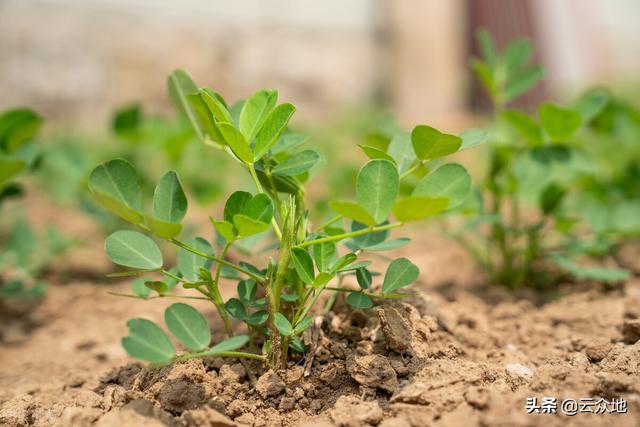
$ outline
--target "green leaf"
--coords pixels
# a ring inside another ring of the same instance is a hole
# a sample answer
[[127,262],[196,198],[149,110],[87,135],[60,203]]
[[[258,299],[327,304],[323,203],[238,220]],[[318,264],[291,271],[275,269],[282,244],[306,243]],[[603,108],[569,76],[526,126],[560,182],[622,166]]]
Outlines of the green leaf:
[[265,323],[269,317],[269,315],[268,311],[258,311],[253,313],[249,316],[247,317],[246,322],[251,325],[256,326],[261,325]]
[[232,351],[237,350],[241,348],[246,345],[249,341],[249,335],[236,335],[221,342],[211,347],[207,353],[209,355],[214,355],[218,354]]
[[141,223],[143,218],[143,209],[141,187],[139,178],[135,170],[131,164],[125,160],[121,159],[115,159],[102,164],[94,169],[91,174],[89,180],[89,190],[100,204],[117,215],[130,222],[136,224]]
[[385,274],[382,289],[382,293],[387,294],[407,286],[414,282],[419,276],[419,268],[405,258],[398,258],[390,263]]
[[256,92],[249,98],[245,102],[240,114],[239,123],[239,129],[245,137],[247,141],[252,141],[275,106],[278,98],[278,91],[263,89]]
[[149,320],[143,319],[131,319],[126,323],[130,334],[122,339],[122,344],[127,353],[131,356],[138,359],[154,363],[165,364],[170,363],[175,351],[175,350],[168,337],[159,326]]
[[6,111],[0,115],[0,152],[11,153],[17,150],[36,136],[43,122],[43,118],[33,111],[29,109],[20,108]]
[[253,163],[253,153],[247,140],[239,130],[229,123],[218,123],[217,126],[225,141],[239,159],[248,164]]
[[131,285],[132,291],[133,293],[141,298],[145,299],[148,298],[151,292],[151,289],[144,284],[148,280],[144,278],[139,278],[134,281],[133,281]]
[[414,150],[418,158],[424,160],[430,160],[445,156],[456,152],[462,146],[462,139],[457,136],[443,133],[429,126],[423,125],[418,125],[413,130],[411,134],[411,139]]
[[431,216],[433,216],[445,210],[449,203],[449,198],[433,198],[421,196],[411,196],[400,200],[396,202],[393,208],[393,212],[397,219],[402,222],[406,222],[418,220]]
[[239,320],[245,321],[247,315],[246,310],[243,303],[239,299],[231,298],[225,304],[225,308],[228,313],[233,317]]
[[252,301],[255,297],[257,289],[257,285],[255,281],[251,279],[240,280],[237,286],[237,293],[240,298],[244,303],[248,303]]
[[319,272],[326,272],[330,270],[337,258],[337,250],[335,242],[323,242],[325,243],[318,244],[311,246],[311,252]]
[[371,226],[377,225],[375,219],[361,206],[357,203],[351,201],[339,200],[333,200],[329,202],[330,208],[335,212],[358,222]]
[[[367,267],[372,264],[372,261],[368,260],[364,261],[363,261],[350,265],[347,264],[341,267],[337,268],[338,266],[334,266],[334,269],[338,272],[345,272],[354,271],[360,268],[364,268]],[[356,259],[354,258],[350,261],[352,262]],[[350,255],[354,255],[356,254],[352,254]]]
[[312,284],[313,289],[314,288],[319,288],[323,287],[333,278],[335,274],[332,269],[332,271],[330,272],[321,272],[317,275]]
[[237,234],[235,228],[233,224],[226,221],[218,221],[210,217],[210,221],[218,233],[228,242],[234,242],[237,238]]
[[504,58],[506,69],[510,73],[524,65],[526,61],[530,58],[533,48],[530,41],[526,39],[517,39],[510,41],[504,51]]
[[543,69],[537,65],[531,65],[511,77],[505,86],[504,91],[504,101],[508,102],[518,97],[534,86],[540,79],[544,73]]
[[190,105],[199,127],[199,132],[201,132],[203,136],[206,136],[213,141],[219,144],[223,144],[224,142],[221,134],[214,120],[212,113],[199,92],[195,92],[186,96],[187,101]]
[[356,183],[356,196],[358,203],[372,216],[376,223],[382,222],[387,218],[390,213],[399,190],[399,174],[394,164],[386,160],[371,160],[361,168],[357,176]]
[[310,327],[313,321],[312,317],[308,316],[306,316],[306,317],[298,322],[295,327],[293,333],[294,335],[298,335],[300,334],[309,327]]
[[303,248],[292,248],[290,252],[291,252],[291,256],[294,267],[299,276],[302,281],[308,284],[313,283],[315,275],[314,270],[313,261],[311,257],[307,251]]
[[155,218],[151,216],[145,216],[145,222],[151,233],[162,238],[166,239],[170,239],[174,237],[180,233],[182,229],[182,225],[178,223],[174,223],[162,221]]
[[199,351],[207,347],[211,340],[211,335],[208,323],[204,316],[196,309],[190,305],[183,303],[174,303],[165,310],[164,317],[165,322],[170,332],[187,348],[192,351]]
[[177,175],[174,171],[170,171],[163,176],[156,187],[153,198],[153,213],[154,217],[163,221],[170,223],[180,223],[186,214],[187,210],[187,200]]
[[389,144],[387,151],[394,160],[394,162],[397,166],[399,173],[401,174],[409,170],[417,159],[416,155],[412,146],[411,135],[409,132],[399,132],[394,135]]
[[362,289],[368,289],[371,287],[372,281],[372,276],[370,272],[365,268],[359,268],[356,270],[356,275],[357,281],[359,285]]
[[391,240],[368,246],[363,247],[364,250],[369,251],[386,251],[396,249],[405,246],[412,240],[408,238],[399,238],[397,239]]
[[346,298],[346,302],[350,305],[357,308],[368,309],[373,307],[373,302],[369,296],[361,292],[350,292]]
[[256,161],[263,157],[278,140],[283,131],[285,130],[290,119],[296,110],[295,106],[289,103],[279,104],[275,109],[273,109],[256,135],[255,152],[254,160]]
[[[185,280],[189,282],[197,282],[200,277],[199,272],[200,268],[210,269],[212,265],[212,260],[193,253],[185,249],[181,248],[178,253],[177,262],[178,269]],[[214,253],[212,246],[207,240],[201,237],[196,238],[185,242],[187,245],[206,255],[212,256]]]
[[244,205],[241,213],[257,221],[264,223],[269,223],[273,216],[273,203],[271,199],[267,194],[260,193],[247,200]]
[[271,148],[271,154],[274,155],[288,151],[304,143],[308,138],[304,135],[296,134],[292,133],[288,133],[280,136],[276,142]]
[[184,70],[178,69],[171,73],[168,80],[169,96],[176,109],[187,118],[199,139],[204,139],[204,133],[196,112],[188,97],[199,93],[199,89],[189,74]]
[[418,183],[413,191],[412,195],[433,198],[447,198],[448,202],[447,209],[453,209],[463,204],[467,198],[471,190],[472,184],[470,175],[464,167],[455,163],[452,163],[441,166],[433,172],[427,175]]
[[312,150],[305,150],[290,157],[282,163],[279,164],[273,169],[272,174],[280,176],[296,176],[308,171],[315,166],[320,159],[320,155],[316,152]]
[[281,335],[286,336],[291,336],[293,333],[293,329],[291,324],[287,318],[283,314],[278,312],[274,317],[274,323]]
[[107,256],[115,263],[124,266],[138,269],[151,270],[161,269],[163,265],[163,261],[161,253],[155,242],[150,238],[141,233],[134,231],[123,230],[112,233],[105,241],[105,248]]
[[495,63],[496,59],[496,49],[493,41],[489,32],[484,29],[481,29],[476,32],[476,38],[482,54],[482,56],[485,61],[489,66],[493,67]]
[[214,118],[216,122],[223,122],[232,123],[233,121],[230,113],[229,112],[220,95],[212,90],[207,88],[204,88],[199,90],[200,97],[211,113]]
[[224,212],[224,220],[230,223],[234,222],[233,221],[233,217],[237,214],[243,213],[245,206],[252,198],[252,194],[247,192],[241,191],[236,191],[229,197],[225,205]]
[[369,159],[383,159],[388,160],[395,164],[396,164],[396,160],[384,151],[374,147],[360,144],[358,145]]
[[554,142],[565,141],[569,139],[579,127],[582,121],[580,114],[578,112],[568,109],[559,107],[550,103],[543,103],[539,109],[539,114],[542,127]]
[[540,209],[547,215],[555,211],[560,205],[564,197],[566,190],[555,183],[551,183],[545,187],[540,197]]
[[484,144],[488,140],[489,134],[487,130],[481,129],[469,129],[460,133],[459,136],[462,141],[462,143],[459,149],[460,151],[475,147],[479,145]]
[[[339,258],[331,269],[331,273],[347,271],[354,268],[359,268],[355,265],[348,267],[348,266],[358,259],[356,253],[348,253],[343,256]],[[370,261],[364,261],[364,263],[369,262],[370,264]]]
[[161,281],[150,281],[148,280],[144,282],[144,286],[150,290],[154,291],[158,293],[158,295],[164,295],[168,292],[168,288],[167,284]]
[[242,237],[250,236],[261,233],[265,231],[269,228],[269,223],[262,222],[254,219],[246,215],[242,214],[238,214],[233,217],[233,222],[235,226],[238,231],[238,235]]
[[582,119],[584,123],[589,123],[603,111],[606,106],[610,103],[611,95],[607,89],[601,88],[594,88],[581,95],[573,105],[573,109],[581,114]]
[[604,282],[618,282],[626,280],[630,275],[628,271],[620,269],[595,266],[586,266],[580,265],[568,258],[558,255],[552,255],[553,261],[561,268],[580,280],[592,280]]
[[289,347],[291,349],[299,353],[304,353],[306,349],[304,344],[300,338],[298,337],[293,337],[290,342]]
[[515,130],[519,133],[531,144],[535,146],[541,145],[543,143],[541,130],[537,123],[529,115],[517,110],[506,110],[501,113],[501,117]]
[[[359,236],[353,237],[347,244],[352,250],[356,250],[375,245],[381,243],[385,241],[389,234],[389,230],[384,230],[371,233],[367,233]],[[351,231],[358,231],[367,228],[367,226],[363,224],[356,221],[353,221],[351,225]],[[389,222],[385,222],[380,225],[385,225]]]
[[0,188],[2,188],[4,184],[8,182],[27,168],[27,164],[24,160],[20,159],[10,158],[11,157],[0,156]]

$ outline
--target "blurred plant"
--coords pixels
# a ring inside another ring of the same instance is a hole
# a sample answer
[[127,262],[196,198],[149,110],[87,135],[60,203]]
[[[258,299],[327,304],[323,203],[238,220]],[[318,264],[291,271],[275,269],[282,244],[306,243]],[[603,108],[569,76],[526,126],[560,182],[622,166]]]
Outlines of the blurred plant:
[[[526,40],[520,39],[512,41],[499,53],[487,32],[481,30],[477,35],[483,57],[471,59],[471,67],[490,98],[494,111],[494,118],[488,150],[489,164],[485,179],[481,184],[474,202],[466,206],[473,217],[462,229],[452,232],[496,282],[511,288],[522,286],[543,287],[554,283],[566,274],[582,279],[617,281],[626,278],[627,272],[618,269],[578,264],[577,259],[596,254],[592,231],[585,227],[582,214],[570,211],[565,203],[575,192],[580,181],[593,174],[593,165],[585,151],[570,141],[583,124],[586,106],[574,109],[547,103],[539,105],[537,119],[518,109],[508,108],[507,104],[533,87],[543,74],[541,67],[530,63],[533,46]],[[524,202],[528,208],[537,208],[522,210]]]
[[[31,299],[42,296],[46,287],[44,283],[38,280],[42,273],[53,259],[66,249],[69,243],[54,227],[49,227],[45,236],[37,236],[25,220],[19,219],[10,224],[11,229],[7,236],[0,235],[3,250],[0,254],[0,298]],[[0,206],[3,218],[8,216],[4,203],[7,199],[21,195],[23,191],[21,184],[15,181],[20,175],[29,170],[37,163],[38,151],[32,142],[41,127],[43,119],[33,111],[26,109],[15,109],[4,112],[0,117]]]
[[[394,259],[389,265],[381,283],[374,283],[375,272],[368,270],[370,261],[359,261],[358,257],[365,251],[383,251],[407,245],[408,238],[388,239],[389,231],[410,222],[433,216],[462,204],[471,187],[470,177],[461,165],[445,164],[420,180],[409,196],[399,198],[400,182],[417,170],[425,168],[433,161],[477,143],[424,126],[417,126],[411,134],[403,134],[388,151],[362,147],[370,159],[358,172],[355,185],[356,200],[333,200],[328,204],[336,216],[318,227],[311,227],[305,202],[305,183],[321,157],[314,150],[300,148],[306,138],[285,131],[296,107],[288,103],[277,104],[278,94],[275,90],[260,90],[240,105],[230,109],[219,94],[208,88],[199,88],[186,72],[178,70],[169,77],[170,97],[204,144],[227,155],[249,174],[257,192],[236,191],[227,199],[222,218],[209,218],[223,248],[216,254],[210,241],[201,237],[185,241],[178,239],[187,210],[187,200],[176,172],[167,172],[156,185],[151,214],[145,213],[140,181],[134,167],[125,160],[112,160],[97,167],[91,174],[89,186],[94,197],[105,207],[149,234],[172,243],[179,248],[177,269],[167,270],[161,253],[154,240],[137,231],[121,230],[110,235],[105,242],[106,254],[115,263],[135,270],[115,274],[122,276],[154,273],[161,276],[136,280],[133,285],[134,298],[178,297],[211,301],[222,319],[228,339],[210,348],[209,327],[204,317],[193,307],[180,303],[170,306],[165,313],[165,322],[169,330],[190,352],[179,355],[161,328],[149,320],[135,319],[128,321],[129,335],[122,341],[126,351],[133,357],[159,364],[203,356],[230,356],[262,360],[273,369],[285,368],[290,350],[302,353],[305,349],[299,335],[313,323],[310,314],[324,292],[344,292],[347,304],[364,309],[371,308],[376,301],[408,295],[400,291],[418,278],[419,268],[405,258]],[[230,249],[249,238],[255,247],[257,236],[270,239],[275,254],[262,269],[243,261],[236,263],[227,259]],[[237,297],[224,302],[220,289],[222,276],[237,280]],[[248,334],[235,336],[230,323],[230,316],[246,323]],[[171,293],[177,284],[197,292],[198,296],[182,296]],[[343,287],[343,278],[355,274],[360,289]],[[262,353],[238,351],[249,342],[249,349],[262,342]],[[337,245],[341,242],[346,244],[347,252],[340,256]],[[393,213],[394,223],[388,220]]]

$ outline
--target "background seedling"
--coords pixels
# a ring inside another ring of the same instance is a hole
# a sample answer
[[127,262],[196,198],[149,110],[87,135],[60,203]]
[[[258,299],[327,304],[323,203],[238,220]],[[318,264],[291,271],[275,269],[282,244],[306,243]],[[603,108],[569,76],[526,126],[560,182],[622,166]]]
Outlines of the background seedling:
[[[213,302],[230,339],[209,349],[210,337],[202,316],[189,306],[182,304],[170,306],[165,317],[167,327],[189,352],[176,356],[174,347],[161,329],[149,321],[135,319],[129,323],[130,334],[122,343],[131,356],[158,363],[210,355],[229,355],[258,359],[275,369],[285,367],[290,351],[305,351],[300,336],[312,323],[311,315],[320,296],[326,292],[345,292],[348,304],[365,309],[380,301],[405,295],[404,289],[418,278],[418,268],[404,257],[390,262],[381,284],[368,269],[370,262],[358,260],[363,252],[393,249],[408,244],[409,238],[387,240],[390,231],[412,221],[434,216],[462,203],[470,190],[471,180],[461,165],[449,164],[431,172],[431,161],[481,142],[447,134],[427,126],[417,126],[412,133],[402,133],[389,149],[363,150],[370,159],[358,172],[355,185],[355,200],[336,199],[328,203],[334,215],[322,225],[313,226],[305,202],[304,185],[321,156],[313,150],[300,148],[305,140],[289,132],[288,123],[296,108],[291,103],[278,103],[278,93],[273,90],[261,90],[231,109],[219,94],[208,88],[199,88],[185,71],[178,70],[169,77],[169,94],[176,107],[186,118],[204,144],[231,158],[253,181],[255,192],[234,191],[227,200],[222,215],[209,218],[221,247],[217,251],[207,238],[179,239],[188,202],[177,174],[170,171],[160,179],[153,195],[152,210],[147,211],[138,171],[128,162],[119,158],[100,165],[92,173],[89,180],[90,191],[103,206],[142,231],[119,230],[106,238],[105,247],[108,257],[117,264],[132,269],[116,275],[150,275],[154,278],[135,280],[132,295],[139,298],[180,297],[203,299]],[[272,256],[263,268],[244,261],[232,262],[227,259],[228,252],[246,240],[262,236],[271,240]],[[170,242],[179,248],[177,269],[168,270],[156,242],[145,234]],[[237,297],[224,302],[220,290],[225,277],[237,280]],[[418,171],[423,175],[412,192],[400,196],[401,182]],[[247,323],[247,335],[235,336],[230,323],[230,316]],[[356,275],[360,290],[342,286],[346,275]],[[171,293],[176,284],[197,293],[193,296]],[[237,351],[249,342],[249,349],[261,344],[263,353]],[[345,243],[345,250],[339,249],[337,243]]]
[[[466,205],[473,218],[462,229],[452,232],[496,282],[511,288],[522,286],[542,287],[556,283],[567,275],[580,279],[619,281],[628,276],[624,270],[582,264],[582,258],[595,254],[591,230],[586,225],[582,208],[572,209],[571,202],[581,184],[595,175],[593,162],[582,147],[575,143],[575,138],[585,125],[591,122],[599,109],[597,98],[584,99],[574,107],[566,107],[544,102],[537,110],[537,118],[507,105],[534,86],[543,74],[540,67],[530,62],[532,47],[527,40],[513,40],[501,51],[497,50],[488,33],[481,31],[477,35],[483,57],[471,60],[471,67],[492,101],[494,119],[488,148],[489,164],[474,200]],[[477,234],[470,238],[472,230]]]

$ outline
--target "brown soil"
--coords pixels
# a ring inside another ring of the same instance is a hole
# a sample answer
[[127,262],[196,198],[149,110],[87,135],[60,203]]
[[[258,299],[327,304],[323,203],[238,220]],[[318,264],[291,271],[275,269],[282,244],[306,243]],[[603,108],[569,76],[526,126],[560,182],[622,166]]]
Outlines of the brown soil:
[[[0,371],[0,425],[69,426],[299,426],[536,426],[639,426],[640,418],[640,281],[631,278],[622,288],[604,292],[596,283],[534,305],[531,298],[520,298],[497,289],[478,289],[479,279],[458,249],[444,239],[426,238],[411,245],[420,252],[412,256],[424,271],[419,296],[364,311],[350,309],[339,300],[334,313],[317,317],[315,326],[306,332],[305,341],[313,354],[292,364],[287,372],[265,372],[253,364],[260,379],[252,386],[242,365],[236,360],[194,360],[153,371],[131,361],[120,347],[119,340],[126,333],[125,320],[131,317],[143,317],[159,321],[171,300],[143,301],[107,295],[107,291],[127,292],[128,284],[77,282],[51,285],[46,299],[3,323]],[[628,414],[526,415],[526,397],[569,399],[623,397],[629,403]],[[194,304],[213,320],[216,316],[208,304]],[[219,330],[214,330],[214,339],[222,338]]]

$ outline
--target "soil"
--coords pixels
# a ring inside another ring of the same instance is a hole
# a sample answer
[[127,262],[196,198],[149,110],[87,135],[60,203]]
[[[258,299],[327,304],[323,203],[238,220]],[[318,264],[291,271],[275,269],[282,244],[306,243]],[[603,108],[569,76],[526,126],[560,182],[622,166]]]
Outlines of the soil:
[[[57,276],[45,299],[3,320],[0,348],[0,425],[15,426],[370,426],[392,427],[419,426],[640,426],[640,280],[634,277],[618,288],[607,290],[597,284],[562,288],[562,292],[541,297],[508,293],[496,287],[482,288],[482,279],[454,243],[419,232],[408,253],[423,271],[415,297],[380,305],[370,310],[351,309],[339,299],[332,313],[318,316],[303,338],[310,351],[305,358],[293,361],[286,372],[266,371],[255,363],[250,364],[259,379],[252,385],[242,364],[232,359],[193,360],[154,370],[132,361],[120,347],[120,338],[126,334],[125,320],[135,316],[159,321],[170,300],[145,301],[111,296],[107,292],[128,292],[127,282],[85,281]],[[627,414],[526,414],[527,397],[567,399],[598,398],[624,398],[628,403]],[[214,340],[223,338],[213,309],[204,302],[193,303],[212,320]],[[93,268],[106,265],[98,248],[91,256]]]

